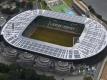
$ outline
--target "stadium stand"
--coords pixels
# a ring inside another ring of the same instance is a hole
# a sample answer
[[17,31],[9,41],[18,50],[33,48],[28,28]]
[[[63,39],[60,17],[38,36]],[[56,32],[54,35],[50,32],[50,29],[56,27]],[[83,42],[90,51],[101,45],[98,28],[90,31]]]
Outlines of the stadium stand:
[[[36,52],[35,54],[37,53],[53,57],[66,60],[75,60],[87,58],[95,55],[102,51],[106,46],[107,44],[107,32],[103,25],[102,25],[96,21],[90,19],[85,17],[77,16],[72,16],[70,17],[66,15],[63,13],[59,13],[51,11],[41,10],[28,10],[30,11],[26,11],[17,15],[8,21],[3,28],[1,33],[6,42],[7,42],[11,45],[16,47],[19,48],[29,51]],[[78,43],[77,43],[72,47],[66,47],[53,44],[44,42],[42,41],[34,40],[23,36],[22,34],[28,26],[34,19],[38,17],[39,16],[43,16],[52,18],[60,20],[63,20],[76,23],[83,24],[85,25],[85,27],[79,39]]]

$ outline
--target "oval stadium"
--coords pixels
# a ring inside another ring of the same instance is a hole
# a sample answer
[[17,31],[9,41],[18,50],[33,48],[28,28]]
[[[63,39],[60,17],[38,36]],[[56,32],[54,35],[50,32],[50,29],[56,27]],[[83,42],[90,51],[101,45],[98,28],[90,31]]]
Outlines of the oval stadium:
[[46,55],[47,56],[60,59],[63,60],[76,60],[88,58],[98,54],[99,53],[106,47],[107,43],[107,32],[104,26],[98,22],[94,20],[90,19],[86,17],[78,16],[70,16],[63,13],[59,13],[51,11],[36,9],[38,10],[29,10],[21,13],[15,16],[8,21],[4,26],[1,32],[2,35],[5,41],[9,44],[17,48],[24,49],[22,50],[30,51],[36,54]]

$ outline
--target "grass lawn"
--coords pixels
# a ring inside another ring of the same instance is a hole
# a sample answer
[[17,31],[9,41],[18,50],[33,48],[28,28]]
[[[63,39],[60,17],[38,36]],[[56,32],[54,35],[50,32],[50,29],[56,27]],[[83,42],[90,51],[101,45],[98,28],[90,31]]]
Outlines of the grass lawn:
[[69,9],[69,8],[66,4],[62,4],[60,5],[54,6],[52,7],[53,11],[60,12],[64,12],[64,13],[68,11]]
[[64,1],[68,6],[72,6],[72,4],[73,0],[64,0]]
[[[64,13],[68,11],[69,10],[72,3],[72,0],[64,0],[64,1],[66,4],[63,3],[52,7],[52,10],[56,12],[60,12]],[[42,9],[45,9],[49,10],[49,8],[44,1],[41,1]]]
[[38,27],[36,31],[33,33],[32,34],[30,37],[34,39],[47,42],[55,44],[64,46],[68,47],[72,47],[73,45],[73,38],[75,35],[74,34],[61,31],[57,30],[50,29],[42,27]]

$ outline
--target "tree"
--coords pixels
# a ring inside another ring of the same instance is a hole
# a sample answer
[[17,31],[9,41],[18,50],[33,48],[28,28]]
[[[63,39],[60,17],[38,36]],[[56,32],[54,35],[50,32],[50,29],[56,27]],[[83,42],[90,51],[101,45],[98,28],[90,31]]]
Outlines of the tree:
[[24,80],[39,80],[39,77],[33,69],[24,69],[22,73],[23,77],[24,75]]
[[102,19],[102,16],[98,14],[96,16],[100,19]]
[[95,13],[95,10],[91,7],[93,6],[88,6],[88,10],[89,8],[90,12]]
[[20,8],[21,7],[20,2],[16,1],[16,3],[15,1],[16,7]]
[[54,80],[56,79],[52,76],[50,76],[40,75],[40,80]]
[[8,74],[0,74],[0,80],[8,80]]
[[[0,73],[0,80],[55,80],[53,76],[45,76],[45,75],[39,75],[36,73],[35,70],[26,68],[28,69],[20,67],[19,65],[16,64],[11,64],[10,66],[7,66],[7,65],[3,64],[0,65],[0,70],[1,70],[1,73]],[[7,70],[5,71],[5,70]],[[2,71],[3,70],[3,71]],[[5,72],[5,73],[4,73]]]
[[8,14],[9,15],[19,12],[19,10],[20,9],[16,8],[12,10],[10,9],[12,8],[5,8],[3,9],[2,7],[1,12],[4,14]]
[[7,65],[0,63],[0,73],[6,73],[10,70],[9,69],[8,65]]
[[6,0],[0,0],[0,3],[4,2]]
[[11,80],[20,80],[20,77],[21,73],[17,71],[13,70],[12,70],[10,71],[9,71],[8,75],[9,75],[8,79]]
[[29,9],[33,9],[33,2],[29,1],[27,4],[27,8]]
[[9,65],[10,72],[11,70],[15,70],[16,72],[16,70],[19,71],[20,71],[21,67],[17,64],[14,63],[14,64]]
[[93,80],[91,76],[85,76],[83,80]]
[[24,0],[21,2],[20,1],[20,6],[23,8],[25,8],[26,4],[26,1]]

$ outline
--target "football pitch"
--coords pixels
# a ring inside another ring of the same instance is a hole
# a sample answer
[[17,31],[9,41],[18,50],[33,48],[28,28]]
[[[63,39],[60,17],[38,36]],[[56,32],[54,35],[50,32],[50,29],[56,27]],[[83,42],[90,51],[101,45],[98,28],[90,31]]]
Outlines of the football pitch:
[[36,27],[38,28],[34,31],[30,37],[33,39],[40,40],[41,41],[45,41],[46,42],[55,44],[67,47],[72,47],[73,45],[73,37],[77,36],[75,35],[74,34],[62,31],[52,29],[41,27]]

